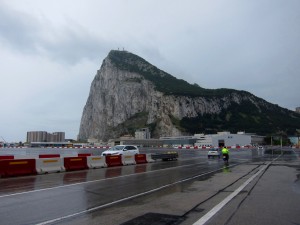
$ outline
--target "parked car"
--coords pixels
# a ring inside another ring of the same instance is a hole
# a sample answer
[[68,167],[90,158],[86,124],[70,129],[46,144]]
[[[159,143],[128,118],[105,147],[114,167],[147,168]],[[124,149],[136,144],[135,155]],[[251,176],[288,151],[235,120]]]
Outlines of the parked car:
[[209,159],[210,158],[212,157],[212,158],[216,157],[220,158],[221,155],[220,150],[219,148],[214,148],[209,150],[207,155]]
[[113,155],[132,155],[139,154],[139,150],[137,146],[131,145],[117,145],[105,151],[100,155],[104,156]]

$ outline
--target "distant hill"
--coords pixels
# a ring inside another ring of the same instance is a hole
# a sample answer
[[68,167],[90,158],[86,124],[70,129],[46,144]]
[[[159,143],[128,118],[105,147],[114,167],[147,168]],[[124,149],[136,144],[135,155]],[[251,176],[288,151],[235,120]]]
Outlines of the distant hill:
[[205,89],[196,84],[190,84],[184,80],[178,79],[152,65],[142,58],[126,51],[113,51],[105,58],[92,83],[89,96],[82,115],[79,134],[79,139],[95,138],[106,140],[125,134],[133,134],[136,129],[144,127],[150,127],[153,137],[184,135],[198,133],[214,133],[225,130],[233,132],[244,131],[263,135],[279,133],[294,134],[300,127],[300,114],[270,103],[248,92],[231,89]]

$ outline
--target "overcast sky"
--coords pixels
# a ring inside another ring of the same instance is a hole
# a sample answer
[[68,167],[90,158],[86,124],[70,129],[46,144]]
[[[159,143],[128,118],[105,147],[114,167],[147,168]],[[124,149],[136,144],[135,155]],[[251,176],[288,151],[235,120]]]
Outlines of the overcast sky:
[[272,103],[293,110],[300,105],[300,0],[294,0],[122,0],[0,0],[0,73],[1,81],[0,96],[1,100],[0,121],[0,141],[26,141],[26,131],[45,131],[49,132],[64,131],[67,138],[77,139],[82,112],[88,96],[91,83],[103,60],[111,49],[124,49],[140,56],[152,64],[176,77],[205,88],[230,88],[247,91]]

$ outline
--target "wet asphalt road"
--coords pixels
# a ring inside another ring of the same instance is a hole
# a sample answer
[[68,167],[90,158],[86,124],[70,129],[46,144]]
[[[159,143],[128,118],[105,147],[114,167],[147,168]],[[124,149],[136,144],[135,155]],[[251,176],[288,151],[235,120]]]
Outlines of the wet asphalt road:
[[[247,150],[231,150],[230,167],[224,167],[223,161],[216,159],[207,160],[206,151],[200,150],[179,150],[179,161],[158,161],[153,163],[53,174],[13,178],[0,179],[0,224],[106,224],[123,224],[127,225],[136,224],[193,224],[236,189],[245,181],[271,160],[267,157],[263,157],[255,151]],[[215,214],[206,224],[299,224],[300,219],[298,215],[300,198],[299,175],[300,171],[299,157],[289,160],[282,158],[273,161],[261,175],[257,177],[223,209]]]

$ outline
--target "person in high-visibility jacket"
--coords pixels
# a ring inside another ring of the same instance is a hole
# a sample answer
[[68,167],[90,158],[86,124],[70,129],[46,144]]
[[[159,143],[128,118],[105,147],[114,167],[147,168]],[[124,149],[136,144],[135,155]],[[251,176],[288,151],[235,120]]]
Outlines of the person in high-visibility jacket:
[[222,151],[223,159],[224,161],[228,161],[229,159],[229,150],[225,147],[227,146],[223,146]]

